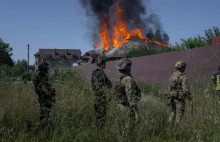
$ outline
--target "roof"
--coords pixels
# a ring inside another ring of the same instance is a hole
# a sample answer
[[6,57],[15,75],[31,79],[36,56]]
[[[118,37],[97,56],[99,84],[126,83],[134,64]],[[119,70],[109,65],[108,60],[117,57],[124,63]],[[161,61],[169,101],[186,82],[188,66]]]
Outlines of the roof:
[[74,59],[79,59],[81,55],[81,50],[79,49],[39,49],[39,51],[33,55],[35,56],[39,56],[40,59],[53,59],[58,60],[63,58],[62,56],[64,56],[64,60],[65,59],[69,60]]

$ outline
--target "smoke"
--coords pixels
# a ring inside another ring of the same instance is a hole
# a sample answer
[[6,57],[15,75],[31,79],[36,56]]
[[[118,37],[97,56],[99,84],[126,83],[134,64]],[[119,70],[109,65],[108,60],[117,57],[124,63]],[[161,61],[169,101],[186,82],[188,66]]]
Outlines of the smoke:
[[[149,15],[149,10],[150,8],[148,2],[148,0],[79,0],[81,5],[85,9],[86,13],[86,17],[87,16],[91,19],[93,24],[92,29],[92,38],[96,43],[98,39],[99,29],[101,25],[104,21],[108,20],[110,21],[108,27],[109,31],[111,31],[113,26],[117,20],[115,20],[119,17],[114,17],[114,11],[116,10],[114,5],[119,2],[120,7],[122,8],[124,12],[124,16],[126,21],[126,25],[129,30],[131,30],[135,28],[141,28],[143,32],[144,35],[148,35],[153,34],[151,33],[156,34],[156,31],[160,30],[160,40],[163,41],[168,41],[169,37],[163,29],[159,19],[157,15],[153,13]],[[158,32],[157,35],[158,37]]]

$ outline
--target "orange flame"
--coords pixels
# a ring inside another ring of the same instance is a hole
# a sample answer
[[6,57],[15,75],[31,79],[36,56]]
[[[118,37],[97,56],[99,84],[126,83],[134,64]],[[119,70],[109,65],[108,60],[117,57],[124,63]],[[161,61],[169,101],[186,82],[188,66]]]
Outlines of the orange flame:
[[113,26],[113,31],[112,36],[109,36],[108,28],[109,22],[109,17],[107,17],[107,14],[104,14],[101,28],[100,27],[99,32],[101,39],[101,44],[95,44],[95,47],[99,48],[103,47],[105,51],[110,51],[108,50],[112,47],[120,47],[125,43],[127,42],[130,37],[137,36],[141,39],[142,39],[146,42],[151,42],[159,45],[168,47],[167,42],[162,42],[154,40],[150,40],[146,37],[143,36],[141,28],[137,28],[130,31],[127,29],[125,20],[124,13],[123,9],[120,6],[118,1],[114,6],[115,6],[116,10],[115,9],[114,17],[116,17],[116,23],[114,27]]

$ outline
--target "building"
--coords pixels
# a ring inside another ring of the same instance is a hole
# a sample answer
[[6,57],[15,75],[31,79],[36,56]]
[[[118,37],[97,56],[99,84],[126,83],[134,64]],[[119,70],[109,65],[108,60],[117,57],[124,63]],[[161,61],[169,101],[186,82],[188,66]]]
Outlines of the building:
[[34,53],[35,59],[35,70],[38,70],[38,66],[42,61],[46,61],[49,65],[49,71],[50,73],[59,72],[65,69],[69,69],[74,63],[78,62],[81,56],[81,50],[79,49],[39,49],[39,50],[35,55]]
[[29,65],[29,71],[31,72],[35,71],[35,65]]

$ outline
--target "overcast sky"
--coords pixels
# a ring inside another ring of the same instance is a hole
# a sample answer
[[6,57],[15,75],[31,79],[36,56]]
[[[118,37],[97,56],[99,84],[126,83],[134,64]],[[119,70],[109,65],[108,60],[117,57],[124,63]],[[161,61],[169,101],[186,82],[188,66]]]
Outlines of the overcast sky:
[[[78,0],[34,0],[0,0],[0,36],[4,42],[10,43],[14,49],[13,54],[13,60],[27,58],[27,44],[30,44],[30,64],[34,64],[34,58],[33,54],[37,52],[39,48],[65,48],[80,49],[83,53],[88,50],[92,49],[92,42],[89,40],[87,31],[88,31],[87,23],[88,21],[83,10],[79,4]],[[186,0],[182,1],[178,0],[151,0],[151,6],[153,11],[158,14],[165,30],[170,37],[170,41],[174,44],[176,41],[180,41],[180,38],[185,38],[198,35],[196,34],[203,34],[205,29],[211,28],[214,26],[220,26],[220,21],[219,16],[220,10],[219,6],[220,2],[219,0]]]

